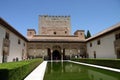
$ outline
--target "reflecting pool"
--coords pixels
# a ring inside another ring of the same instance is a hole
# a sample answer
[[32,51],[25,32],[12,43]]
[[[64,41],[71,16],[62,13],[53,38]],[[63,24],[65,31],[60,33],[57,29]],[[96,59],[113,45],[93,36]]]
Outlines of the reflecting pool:
[[44,80],[120,80],[120,73],[106,70],[96,68],[85,66],[79,64],[68,62],[48,62],[47,65],[46,71],[45,73]]

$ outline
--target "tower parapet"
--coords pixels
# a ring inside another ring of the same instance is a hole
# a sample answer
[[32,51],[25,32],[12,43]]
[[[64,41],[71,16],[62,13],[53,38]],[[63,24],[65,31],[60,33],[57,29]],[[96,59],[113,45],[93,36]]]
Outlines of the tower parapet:
[[73,34],[79,37],[81,41],[82,40],[85,40],[85,37],[84,30],[78,30]]
[[36,32],[35,29],[27,29],[27,38],[32,38],[35,34],[36,36]]
[[44,35],[70,35],[71,31],[70,16],[54,16],[46,15],[42,15],[40,16],[39,17],[39,34]]

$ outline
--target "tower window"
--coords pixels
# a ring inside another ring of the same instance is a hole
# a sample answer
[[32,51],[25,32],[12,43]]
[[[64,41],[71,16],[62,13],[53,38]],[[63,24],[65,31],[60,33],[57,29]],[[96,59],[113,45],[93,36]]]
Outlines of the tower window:
[[53,33],[56,34],[56,32]]
[[82,33],[79,34],[82,35]]
[[30,32],[30,37],[32,34],[32,32]]

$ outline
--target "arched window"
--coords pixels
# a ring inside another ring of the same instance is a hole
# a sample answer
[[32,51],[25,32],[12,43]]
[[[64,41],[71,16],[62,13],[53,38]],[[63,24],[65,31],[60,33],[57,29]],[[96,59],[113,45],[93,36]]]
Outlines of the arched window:
[[65,34],[67,34],[67,31],[65,31]]

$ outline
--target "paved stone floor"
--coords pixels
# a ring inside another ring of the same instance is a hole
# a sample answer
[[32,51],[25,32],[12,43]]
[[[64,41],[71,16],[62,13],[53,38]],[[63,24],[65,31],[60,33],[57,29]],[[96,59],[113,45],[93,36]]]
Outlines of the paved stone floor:
[[47,64],[47,61],[43,61],[36,69],[27,76],[24,80],[43,80],[46,68]]

